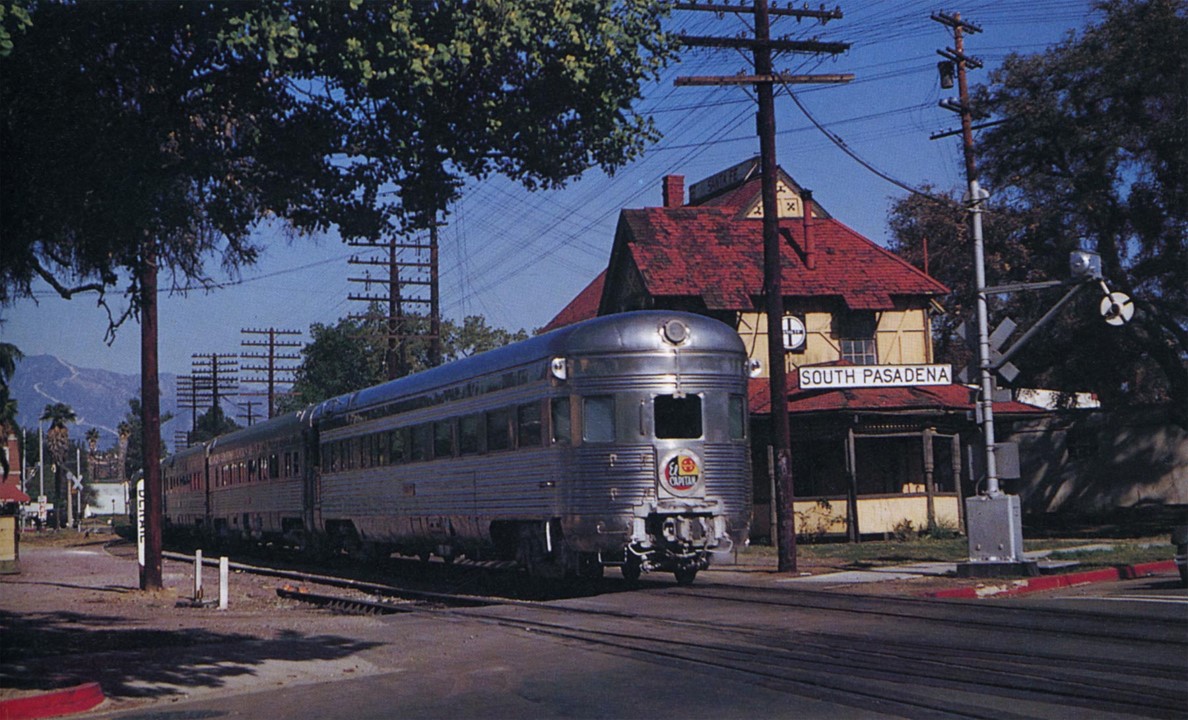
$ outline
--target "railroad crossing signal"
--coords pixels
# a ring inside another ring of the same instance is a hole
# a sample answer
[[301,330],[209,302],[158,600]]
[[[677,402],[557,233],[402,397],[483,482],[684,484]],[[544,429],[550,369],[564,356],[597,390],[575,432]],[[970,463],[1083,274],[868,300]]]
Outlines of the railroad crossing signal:
[[1132,318],[1135,310],[1133,302],[1129,296],[1121,292],[1111,292],[1104,296],[1100,304],[1100,312],[1107,323],[1112,326],[1121,326]]
[[[996,371],[1006,382],[1013,382],[1020,372],[1018,368],[1011,362],[1001,362],[1002,356],[1001,347],[1018,326],[1009,316],[1003,320],[989,336],[991,369]],[[963,322],[957,329],[958,335],[964,337],[968,345],[977,353],[978,345],[977,327]],[[958,373],[958,380],[963,383],[974,382],[981,372],[976,360]]]

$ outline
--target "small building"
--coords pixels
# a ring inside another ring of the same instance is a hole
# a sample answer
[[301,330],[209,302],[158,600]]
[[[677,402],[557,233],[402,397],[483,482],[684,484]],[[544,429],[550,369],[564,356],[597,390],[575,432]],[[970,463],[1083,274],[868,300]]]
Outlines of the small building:
[[[783,410],[790,414],[797,533],[804,536],[889,534],[909,528],[960,527],[963,496],[976,491],[963,458],[963,446],[976,440],[971,389],[952,381],[952,368],[932,365],[931,318],[940,308],[933,300],[949,292],[945,286],[837,220],[790,176],[780,170],[778,189],[783,276],[785,355],[790,390]],[[608,267],[545,327],[550,330],[592,316],[639,309],[673,309],[710,315],[736,328],[754,358],[766,368],[751,386],[755,514],[753,535],[769,536],[773,511],[768,455],[771,406],[767,366],[767,324],[763,306],[762,199],[757,159],[752,159],[690,186],[687,203],[683,176],[664,177],[661,206],[621,211]],[[1013,417],[1034,417],[1037,409],[1012,402],[995,404],[996,419],[1007,425]]]
[[90,478],[88,483],[87,502],[84,512],[86,517],[128,515],[130,511],[129,502],[129,484],[124,479],[119,464],[119,452],[114,451],[103,453],[96,453],[89,457],[88,463]]
[[29,503],[31,498],[24,492],[22,485],[21,469],[20,442],[18,436],[6,428],[0,428],[4,435],[4,444],[2,449],[8,469],[0,481],[0,514],[18,514],[19,506]]

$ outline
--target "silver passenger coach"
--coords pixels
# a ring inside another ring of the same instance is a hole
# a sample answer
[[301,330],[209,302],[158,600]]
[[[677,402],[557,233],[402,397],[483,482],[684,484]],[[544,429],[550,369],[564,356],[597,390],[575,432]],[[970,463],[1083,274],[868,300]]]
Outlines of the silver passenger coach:
[[[301,535],[306,543],[350,551],[515,560],[536,575],[599,575],[606,565],[620,566],[628,579],[653,569],[673,572],[680,583],[690,583],[716,552],[727,552],[748,535],[751,497],[746,396],[747,358],[741,339],[730,327],[707,317],[677,312],[644,311],[597,318],[425,372],[322,402],[293,417],[251,427],[252,443],[235,442],[236,432],[212,442],[214,447],[271,447],[293,456],[301,477],[285,477],[283,459],[276,477],[254,476],[260,492],[238,492],[233,502],[261,503],[277,497],[288,509],[269,506],[270,519],[254,519],[251,509],[221,504],[206,525],[209,531]],[[221,460],[221,464],[263,467],[276,461],[263,457]]]

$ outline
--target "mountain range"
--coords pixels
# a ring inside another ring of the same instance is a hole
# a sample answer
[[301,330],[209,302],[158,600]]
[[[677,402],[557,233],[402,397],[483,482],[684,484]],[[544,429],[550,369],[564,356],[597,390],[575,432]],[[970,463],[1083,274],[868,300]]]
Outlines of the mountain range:
[[[140,397],[140,374],[122,374],[94,368],[84,368],[52,355],[25,356],[17,363],[10,385],[10,395],[18,401],[18,422],[24,428],[35,428],[47,405],[59,402],[69,405],[78,418],[70,427],[71,438],[82,441],[90,427],[100,430],[99,448],[103,450],[114,447],[117,441],[117,426],[130,413],[129,400]],[[189,411],[177,412],[177,375],[162,372],[159,377],[161,394],[160,409],[162,417],[171,414],[180,416],[162,424],[162,437],[172,449],[175,432],[189,430],[190,423]]]

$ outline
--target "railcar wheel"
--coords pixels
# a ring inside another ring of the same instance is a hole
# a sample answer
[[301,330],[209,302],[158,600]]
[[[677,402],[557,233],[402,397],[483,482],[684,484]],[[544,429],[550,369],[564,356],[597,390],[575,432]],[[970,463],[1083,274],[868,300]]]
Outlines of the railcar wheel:
[[694,581],[698,572],[698,568],[678,567],[674,572],[677,584],[683,586],[691,585]]

